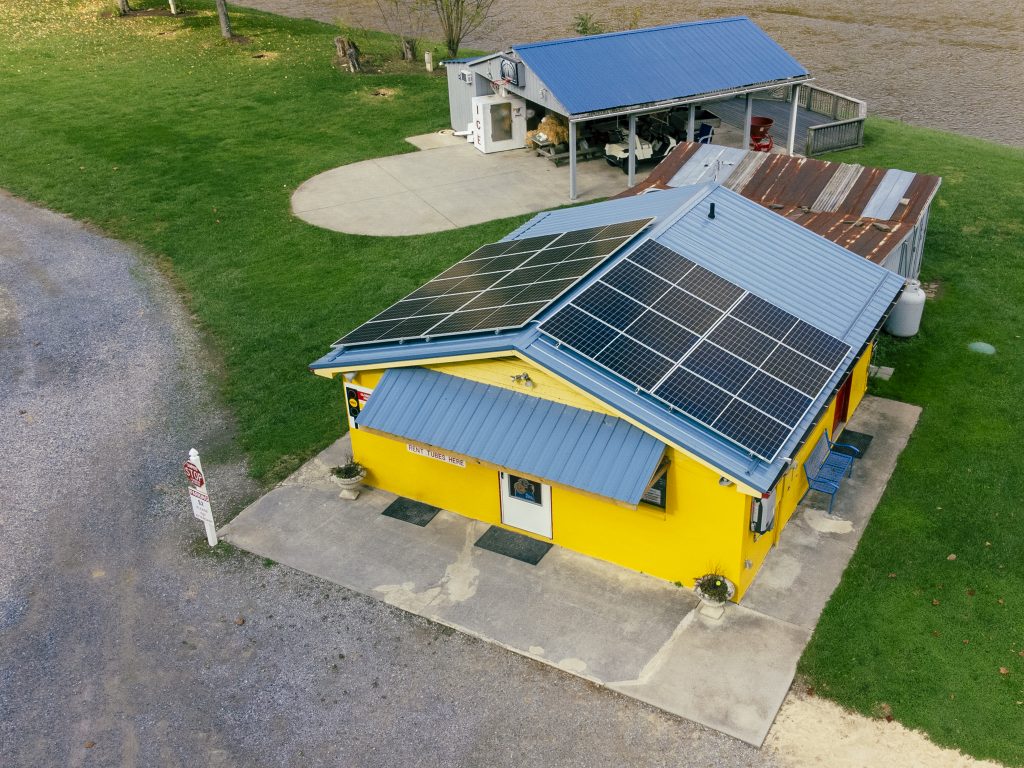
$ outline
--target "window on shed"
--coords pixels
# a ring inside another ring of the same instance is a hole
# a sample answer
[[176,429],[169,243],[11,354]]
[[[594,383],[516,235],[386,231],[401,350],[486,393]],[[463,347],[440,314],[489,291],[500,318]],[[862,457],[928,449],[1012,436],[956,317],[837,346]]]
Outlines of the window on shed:
[[667,499],[667,481],[669,462],[666,460],[659,465],[641,499],[642,502],[662,509],[666,509]]

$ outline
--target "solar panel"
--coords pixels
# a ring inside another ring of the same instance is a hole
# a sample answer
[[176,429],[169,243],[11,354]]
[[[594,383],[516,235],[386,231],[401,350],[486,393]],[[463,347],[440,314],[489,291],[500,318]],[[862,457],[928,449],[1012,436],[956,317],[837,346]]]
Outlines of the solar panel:
[[673,366],[673,361],[644,347],[627,336],[620,335],[600,352],[594,360],[622,376],[642,389],[650,389],[667,374]]
[[765,461],[773,461],[851,348],[847,344],[660,244],[648,240],[540,326],[541,331],[599,365]]
[[529,237],[485,245],[337,341],[333,346],[342,346],[428,338],[443,335],[521,327],[651,223],[653,217],[578,230]]

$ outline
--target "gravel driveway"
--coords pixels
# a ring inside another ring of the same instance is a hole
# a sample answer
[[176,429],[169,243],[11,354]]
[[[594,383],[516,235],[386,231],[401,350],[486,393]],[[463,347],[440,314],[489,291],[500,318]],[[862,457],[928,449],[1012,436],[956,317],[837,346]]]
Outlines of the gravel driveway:
[[208,365],[185,312],[157,273],[123,244],[93,234],[78,224],[0,193],[0,449],[2,453],[0,529],[0,760],[4,766],[484,766],[765,766],[770,757],[738,742],[362,596],[240,553],[222,561],[190,553],[203,529],[189,514],[179,465],[193,443],[204,450],[216,511],[234,508],[256,493],[239,462],[215,464],[210,457],[230,454],[231,425],[215,403],[202,372]]

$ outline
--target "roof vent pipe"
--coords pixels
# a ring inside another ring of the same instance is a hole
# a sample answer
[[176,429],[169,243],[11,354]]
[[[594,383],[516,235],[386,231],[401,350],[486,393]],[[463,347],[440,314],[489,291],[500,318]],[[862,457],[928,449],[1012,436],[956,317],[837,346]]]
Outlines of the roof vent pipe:
[[711,201],[708,214],[708,219],[715,219],[716,216],[715,211],[715,203]]

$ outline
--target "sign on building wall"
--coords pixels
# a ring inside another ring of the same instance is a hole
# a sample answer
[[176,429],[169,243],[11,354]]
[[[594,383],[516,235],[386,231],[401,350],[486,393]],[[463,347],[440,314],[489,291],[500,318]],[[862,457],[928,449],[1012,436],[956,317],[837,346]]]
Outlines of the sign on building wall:
[[411,444],[407,444],[407,448],[409,452],[463,468],[467,467],[464,459],[431,449]]

